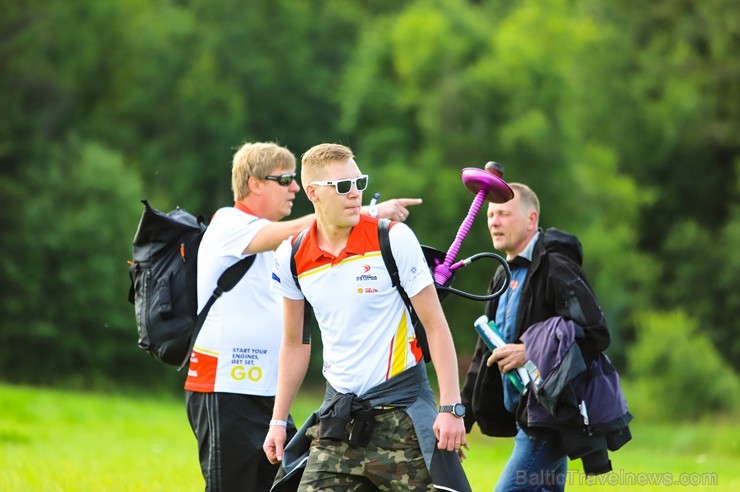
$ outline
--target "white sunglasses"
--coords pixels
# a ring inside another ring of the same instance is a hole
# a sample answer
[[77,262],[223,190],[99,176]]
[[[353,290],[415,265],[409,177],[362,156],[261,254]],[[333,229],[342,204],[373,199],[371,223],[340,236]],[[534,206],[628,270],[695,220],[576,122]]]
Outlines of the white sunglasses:
[[353,184],[358,191],[363,191],[367,188],[369,180],[368,175],[362,175],[352,179],[345,179],[333,181],[314,181],[308,184],[319,186],[334,186],[337,193],[341,195],[348,194],[351,190]]

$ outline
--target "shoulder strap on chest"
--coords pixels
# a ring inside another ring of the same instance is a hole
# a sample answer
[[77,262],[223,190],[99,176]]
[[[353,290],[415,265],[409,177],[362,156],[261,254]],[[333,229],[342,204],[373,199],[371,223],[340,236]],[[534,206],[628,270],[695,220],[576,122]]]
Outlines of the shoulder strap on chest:
[[[295,259],[295,256],[308,230],[308,228],[300,232],[296,237],[292,245],[292,248],[290,262],[290,268],[292,276],[296,286],[300,289],[300,285],[297,271],[297,267]],[[306,300],[304,300],[304,317],[302,343],[305,344],[309,344],[311,340],[310,325],[313,312],[311,304]]]
[[300,290],[300,286],[298,278],[295,256],[308,230],[309,229],[305,229],[298,234],[293,242],[292,247],[290,262],[290,268],[293,279],[295,283]]
[[231,290],[239,283],[256,259],[255,253],[240,260],[228,268],[222,273],[217,281],[217,286],[214,290],[211,296],[201,311],[197,315],[194,327],[193,333],[190,338],[189,349],[185,358],[180,365],[177,371],[180,371],[188,364],[197,338],[208,314],[212,306],[215,302],[222,294]]
[[383,260],[391,278],[392,286],[396,288],[410,314],[419,345],[422,350],[424,361],[428,363],[431,359],[426,334],[424,328],[417,315],[404,288],[400,285],[400,278],[398,268],[392,253],[389,235],[391,220],[383,218],[378,221],[378,233],[379,243]]
[[408,307],[408,298],[400,284],[398,268],[392,253],[389,236],[390,224],[390,219],[380,219],[378,222],[378,235],[381,252],[385,265],[391,277],[393,287],[398,288]]

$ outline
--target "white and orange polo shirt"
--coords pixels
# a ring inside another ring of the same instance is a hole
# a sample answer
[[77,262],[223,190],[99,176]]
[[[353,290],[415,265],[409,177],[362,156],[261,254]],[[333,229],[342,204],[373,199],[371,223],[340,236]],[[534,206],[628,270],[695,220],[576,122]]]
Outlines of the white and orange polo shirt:
[[[258,253],[250,269],[232,290],[223,294],[213,305],[196,340],[191,356],[185,389],[197,392],[223,392],[261,396],[275,396],[277,380],[277,363],[283,328],[282,298],[269,292],[267,287],[273,261],[273,251]],[[210,297],[221,274],[229,267],[244,257],[243,252],[257,234],[269,221],[257,217],[247,210],[242,210],[237,207],[226,207],[217,211],[204,235],[198,254],[198,310],[202,309]]]
[[[323,373],[326,379],[337,391],[361,396],[373,387],[420,362],[421,356],[409,315],[402,298],[392,283],[381,254],[376,219],[361,215],[359,224],[352,229],[345,249],[336,257],[318,247],[316,223],[310,227],[296,255],[296,266],[300,287],[296,286],[290,268],[293,238],[283,242],[276,252],[271,291],[293,300],[307,299],[313,307],[320,329],[323,347]],[[409,227],[402,223],[394,223],[390,230],[391,250],[398,267],[400,282],[411,299],[433,281],[418,240]]]

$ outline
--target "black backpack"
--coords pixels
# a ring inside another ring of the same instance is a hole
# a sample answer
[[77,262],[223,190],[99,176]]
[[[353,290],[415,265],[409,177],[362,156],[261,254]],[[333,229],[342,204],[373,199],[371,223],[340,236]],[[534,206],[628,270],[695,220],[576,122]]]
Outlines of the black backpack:
[[145,205],[133,242],[133,259],[130,263],[129,272],[131,283],[128,299],[134,306],[139,339],[138,346],[160,362],[182,368],[188,363],[193,344],[210,308],[218,297],[235,286],[254,262],[256,255],[250,255],[228,268],[221,276],[211,297],[201,312],[197,314],[197,252],[207,226],[202,216],[196,217],[179,207],[167,214],[152,208],[146,199],[141,202]]
[[[400,284],[398,268],[392,253],[389,237],[390,219],[380,219],[378,222],[378,235],[381,252],[385,265],[391,277],[392,285],[397,289],[405,304],[410,314],[420,349],[421,348],[424,360],[427,363],[431,361],[431,357],[425,330],[415,311],[405,290]],[[296,285],[300,288],[295,260],[295,255],[308,229],[304,229],[296,238],[292,246],[292,250],[290,266],[291,272]],[[302,342],[307,345],[310,341],[310,320],[312,309],[309,302],[305,301],[303,337]]]

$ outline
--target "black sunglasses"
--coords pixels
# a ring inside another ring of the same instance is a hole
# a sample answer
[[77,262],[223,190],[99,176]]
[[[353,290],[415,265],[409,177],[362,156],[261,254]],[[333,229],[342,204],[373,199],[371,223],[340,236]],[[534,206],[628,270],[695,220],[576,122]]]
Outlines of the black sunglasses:
[[277,182],[280,186],[289,187],[296,178],[296,173],[285,173],[280,175],[275,176],[271,175],[265,176],[263,179]]

